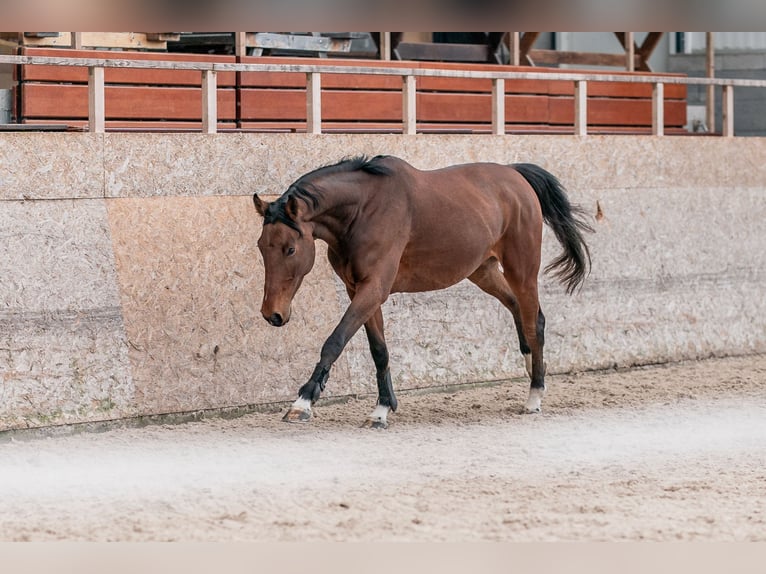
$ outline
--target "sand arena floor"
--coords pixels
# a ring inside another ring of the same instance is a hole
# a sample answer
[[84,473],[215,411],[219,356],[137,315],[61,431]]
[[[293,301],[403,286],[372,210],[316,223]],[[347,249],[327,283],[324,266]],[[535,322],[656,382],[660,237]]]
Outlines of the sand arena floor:
[[278,413],[257,413],[230,420],[212,419],[200,422],[0,443],[0,540],[233,541],[358,541],[584,541],[645,540],[766,541],[766,355],[711,360],[620,371],[551,376],[542,415],[520,415],[528,385],[521,381],[448,393],[401,393],[399,412],[390,417],[391,427],[384,432],[357,428],[373,406],[374,398],[317,407],[317,419],[308,427],[283,424]]

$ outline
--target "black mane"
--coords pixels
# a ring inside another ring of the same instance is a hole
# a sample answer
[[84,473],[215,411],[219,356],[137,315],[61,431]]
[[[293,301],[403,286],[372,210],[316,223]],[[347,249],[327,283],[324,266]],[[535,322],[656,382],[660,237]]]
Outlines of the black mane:
[[311,180],[318,176],[357,171],[361,171],[376,176],[393,174],[392,170],[381,162],[387,157],[379,155],[371,158],[361,155],[350,158],[345,158],[334,164],[324,166],[307,173],[302,176],[291,185],[285,193],[269,205],[264,216],[264,224],[280,222],[301,233],[295,221],[286,212],[287,201],[292,197],[300,199],[311,207],[315,208],[319,206],[321,192],[313,185]]

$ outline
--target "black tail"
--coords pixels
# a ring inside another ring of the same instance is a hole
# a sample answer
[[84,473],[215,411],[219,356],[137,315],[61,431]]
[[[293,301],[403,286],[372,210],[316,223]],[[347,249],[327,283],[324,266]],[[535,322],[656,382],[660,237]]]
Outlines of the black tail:
[[589,250],[582,236],[582,231],[593,232],[594,230],[583,218],[585,214],[584,210],[578,206],[570,204],[563,186],[556,177],[544,169],[534,164],[520,163],[511,166],[523,176],[535,191],[541,206],[544,221],[550,226],[563,248],[563,252],[545,268],[545,272],[550,272],[566,286],[567,293],[571,294],[581,285],[589,272],[591,261]]

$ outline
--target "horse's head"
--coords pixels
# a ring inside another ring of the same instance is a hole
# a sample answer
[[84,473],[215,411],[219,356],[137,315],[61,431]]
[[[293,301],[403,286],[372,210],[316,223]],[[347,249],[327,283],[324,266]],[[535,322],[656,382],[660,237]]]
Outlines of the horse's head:
[[257,212],[264,218],[263,230],[257,244],[263,258],[265,273],[264,295],[261,311],[263,316],[272,326],[284,326],[290,319],[292,300],[301,284],[304,277],[312,268],[315,260],[315,246],[311,225],[301,220],[303,204],[295,198],[281,198],[273,202],[264,202],[255,194],[253,198]]

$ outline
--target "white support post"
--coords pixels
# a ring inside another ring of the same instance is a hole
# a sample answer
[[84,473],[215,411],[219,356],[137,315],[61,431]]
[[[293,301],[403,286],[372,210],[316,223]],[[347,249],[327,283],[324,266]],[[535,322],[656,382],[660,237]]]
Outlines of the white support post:
[[322,130],[321,125],[322,121],[321,114],[321,74],[317,72],[309,72],[307,76],[307,133],[312,134],[321,134]]
[[403,76],[403,134],[413,135],[417,133],[416,112],[416,79],[414,75]]
[[664,84],[660,83],[655,83],[653,86],[652,99],[652,134],[656,136],[664,136]]
[[492,133],[495,135],[505,135],[505,79],[493,79],[492,98]]
[[730,85],[724,85],[722,88],[722,135],[725,137],[734,137],[734,109],[733,105],[734,101],[734,86]]
[[587,81],[579,80],[575,81],[574,100],[575,109],[574,110],[574,127],[575,135],[580,136],[587,136]]
[[213,134],[217,132],[217,83],[216,72],[212,70],[202,70],[202,133]]
[[513,66],[520,66],[520,32],[509,32],[509,64]]
[[88,68],[88,103],[89,131],[93,133],[105,133],[105,95],[104,68],[92,66]]

